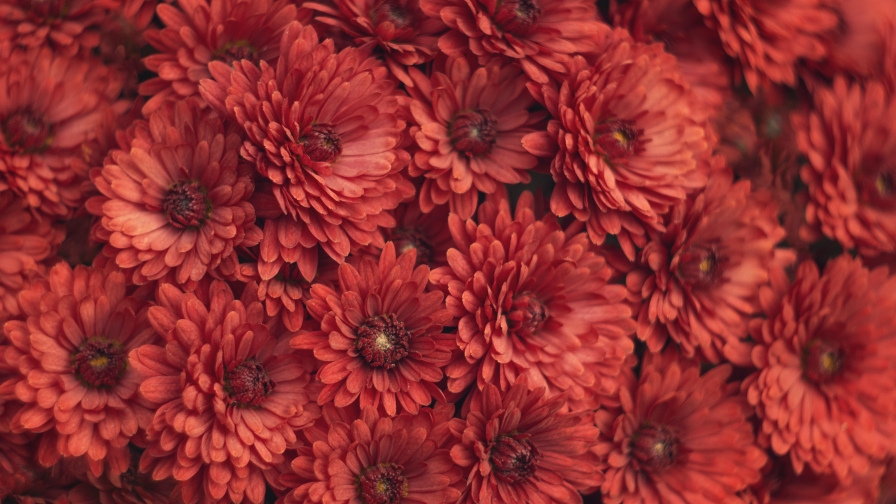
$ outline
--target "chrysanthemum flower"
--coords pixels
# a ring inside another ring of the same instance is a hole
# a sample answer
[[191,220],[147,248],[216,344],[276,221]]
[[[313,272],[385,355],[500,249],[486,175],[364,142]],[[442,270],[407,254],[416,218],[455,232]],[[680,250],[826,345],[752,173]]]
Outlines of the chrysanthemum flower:
[[835,75],[839,73],[848,73],[857,77],[878,78],[884,73],[887,67],[892,67],[893,58],[887,59],[888,54],[881,49],[886,39],[888,26],[896,22],[896,3],[885,0],[833,0],[826,3],[832,7],[839,19],[838,27],[830,36],[827,45],[826,58],[819,62],[815,62],[810,66],[821,70],[828,75]]
[[750,348],[740,340],[747,336],[749,319],[759,311],[759,287],[768,284],[770,275],[784,275],[783,269],[796,259],[791,250],[775,248],[787,234],[778,222],[777,207],[768,191],[751,192],[749,181],[732,182],[732,175],[727,170],[712,176],[706,189],[692,200],[676,206],[665,233],[654,237],[639,255],[640,268],[626,277],[626,285],[644,299],[639,315],[638,335],[652,352],[660,352],[668,338],[679,344],[682,354],[691,358],[697,353],[716,364],[724,357],[741,365],[750,365]]
[[49,258],[63,239],[63,230],[49,219],[35,217],[24,200],[15,197],[9,192],[0,192],[0,324],[10,316],[19,314],[16,296],[25,286],[27,281],[36,274],[44,272],[41,262]]
[[[384,230],[385,240],[394,242],[397,254],[402,254],[413,249],[416,253],[416,265],[428,265],[431,269],[448,264],[447,259],[447,252],[454,244],[450,231],[445,224],[448,220],[449,210],[448,205],[439,205],[426,214],[420,209],[419,202],[415,200],[398,206],[393,213],[397,223],[395,228]],[[381,251],[377,251],[377,257]]]
[[401,173],[410,157],[400,146],[405,124],[399,117],[399,94],[385,67],[365,51],[350,47],[336,53],[332,40],[319,42],[315,30],[295,22],[284,33],[276,68],[261,60],[260,68],[245,60],[232,67],[214,61],[209,67],[216,80],[202,80],[200,92],[214,109],[229,115],[245,129],[247,136],[240,154],[255,164],[259,173],[273,182],[273,193],[283,212],[312,234],[326,253],[341,263],[351,249],[371,244],[383,246],[380,227],[393,227],[396,223],[388,211],[414,194],[413,186]]
[[536,220],[532,193],[524,192],[512,214],[506,198],[488,200],[479,207],[478,223],[451,215],[447,221],[457,247],[448,251],[448,265],[434,270],[430,278],[447,293],[446,306],[458,320],[457,344],[463,352],[446,368],[449,392],[461,392],[473,382],[480,391],[490,382],[505,391],[523,374],[532,386],[546,386],[550,395],[568,391],[571,399],[594,408],[600,394],[610,395],[618,389],[616,378],[633,348],[630,336],[637,328],[627,304],[624,285],[607,285],[613,271],[595,251],[584,233],[565,232],[552,214]]
[[480,192],[493,194],[500,184],[526,183],[531,181],[527,171],[538,164],[538,159],[523,148],[521,140],[544,115],[528,111],[534,103],[525,86],[526,82],[518,65],[504,63],[500,58],[492,58],[483,67],[475,68],[463,53],[448,58],[442,71],[433,71],[429,77],[416,69],[409,69],[414,85],[408,89],[413,100],[409,107],[414,124],[409,130],[419,147],[409,168],[410,176],[425,176],[419,197],[421,210],[429,212],[437,205],[449,203],[451,210],[465,220],[474,214]]
[[201,111],[196,99],[167,103],[146,120],[135,123],[129,150],[113,150],[103,167],[92,170],[91,177],[102,195],[90,199],[88,207],[92,213],[101,217],[101,225],[95,228],[96,237],[107,244],[103,254],[113,258],[118,266],[131,271],[135,283],[142,284],[168,276],[178,283],[196,282],[209,272],[218,276],[233,272],[238,264],[234,247],[255,245],[261,237],[261,230],[254,225],[255,212],[248,200],[253,190],[251,166],[240,162],[237,154],[240,140],[235,127],[225,128],[221,119],[207,109]]
[[10,344],[5,350],[5,361],[18,364],[19,375],[0,384],[0,397],[13,389],[18,400],[26,404],[12,419],[13,430],[42,433],[37,456],[42,465],[50,467],[63,457],[85,457],[94,476],[102,474],[106,463],[111,473],[120,474],[127,469],[130,459],[127,443],[151,420],[151,412],[138,398],[136,392],[142,376],[129,364],[128,350],[152,341],[155,336],[146,323],[146,303],[125,295],[125,278],[121,272],[108,274],[82,265],[73,269],[64,262],[51,268],[46,281],[37,281],[17,296],[22,319],[6,322],[4,332]]
[[178,7],[164,3],[157,6],[157,13],[166,28],[147,30],[144,35],[149,44],[159,52],[144,58],[145,67],[159,75],[140,84],[139,93],[150,97],[142,109],[145,115],[152,113],[167,100],[198,95],[199,80],[211,78],[208,66],[213,61],[220,61],[228,65],[244,59],[257,63],[263,61],[270,63],[276,61],[280,53],[280,39],[286,28],[302,11],[304,20],[310,19],[310,11],[296,8],[294,3],[284,0],[177,0]]
[[283,478],[296,488],[285,497],[285,504],[326,503],[347,504],[454,504],[460,493],[456,487],[462,476],[460,469],[452,461],[448,450],[455,444],[461,421],[454,419],[454,405],[442,405],[431,408],[421,408],[417,414],[403,413],[394,417],[380,416],[375,408],[355,409],[338,409],[329,404],[323,408],[323,416],[316,426],[307,429],[303,432],[310,446],[300,448],[298,457],[292,461],[293,474],[285,474]]
[[767,81],[794,86],[797,81],[797,66],[800,60],[820,60],[827,55],[826,45],[827,39],[837,27],[839,21],[836,13],[825,0],[786,0],[771,2],[764,0],[694,0],[694,4],[704,16],[708,25],[716,29],[728,54],[739,60],[744,77],[751,90],[755,92]]
[[646,354],[636,388],[621,391],[622,413],[617,417],[601,409],[594,416],[601,433],[601,441],[594,449],[604,457],[608,467],[602,489],[604,501],[609,504],[641,502],[647,504],[682,502],[694,504],[740,503],[737,493],[760,479],[760,471],[768,457],[756,444],[752,426],[748,420],[752,410],[738,391],[738,383],[725,383],[732,372],[729,364],[716,367],[701,376],[699,363],[684,359],[671,349],[661,354]]
[[[177,504],[180,496],[174,493],[175,482],[172,478],[159,481],[153,480],[151,473],[140,472],[138,468],[140,457],[143,450],[131,445],[130,450],[131,457],[130,464],[125,472],[114,477],[107,475],[100,477],[95,477],[91,474],[87,473],[87,483],[80,485],[78,495],[86,494],[92,499],[86,499],[83,504],[94,504],[98,502],[105,504]],[[92,492],[83,492],[87,488]],[[77,504],[73,499],[72,504]]]
[[109,107],[117,113],[124,113],[127,102],[117,101],[121,88],[121,81],[95,59],[72,58],[54,54],[49,48],[29,50],[0,51],[0,190],[10,189],[25,198],[30,206],[44,213],[62,216],[81,203],[81,184],[88,174],[86,165],[77,162],[82,156],[82,145],[96,137],[96,130]]
[[422,405],[429,405],[434,398],[444,401],[444,396],[436,385],[443,377],[442,367],[450,361],[452,351],[455,347],[453,335],[441,334],[442,327],[452,319],[445,306],[442,292],[426,292],[431,269],[424,265],[415,267],[416,254],[413,250],[396,257],[394,244],[388,242],[377,262],[364,257],[357,268],[346,262],[339,267],[339,284],[336,289],[320,284],[312,285],[306,307],[311,316],[320,322],[320,330],[301,333],[292,338],[293,348],[314,350],[315,357],[326,362],[316,375],[325,385],[318,399],[320,405],[333,401],[337,407],[345,407],[358,400],[362,408],[383,406],[388,415],[395,415],[400,404],[402,410],[415,414]]
[[855,478],[851,483],[845,484],[827,475],[819,475],[806,468],[800,476],[795,474],[789,460],[772,456],[767,464],[763,479],[741,494],[742,504],[867,504],[871,503],[892,504],[892,501],[881,495],[885,470],[885,464],[875,464],[864,474]]
[[49,0],[45,1],[19,0],[9,0],[0,5],[0,41],[8,40],[19,46],[30,47],[49,46],[54,53],[69,57],[73,56],[82,49],[88,50],[98,46],[101,38],[101,26],[108,16],[119,4],[121,0]]
[[881,83],[872,81],[865,86],[855,83],[850,85],[844,77],[837,77],[831,88],[817,88],[814,93],[814,110],[793,115],[792,120],[799,150],[809,161],[801,170],[801,177],[808,187],[810,200],[805,210],[808,227],[804,229],[804,239],[811,240],[818,237],[818,230],[848,249],[857,248],[860,253],[869,255],[896,251],[896,144],[896,127],[892,119],[896,114],[896,98],[889,94]]
[[701,107],[679,71],[674,57],[662,51],[662,46],[634,43],[624,30],[617,30],[593,66],[589,66],[584,58],[575,56],[568,68],[568,76],[559,87],[529,85],[530,90],[548,109],[553,117],[546,130],[525,135],[523,146],[534,155],[553,158],[551,170],[556,185],[551,196],[551,210],[560,217],[572,213],[576,219],[586,222],[589,235],[596,244],[602,243],[608,234],[616,235],[627,256],[634,260],[634,246],[645,246],[647,230],[663,230],[663,218],[673,205],[683,200],[687,194],[704,186],[708,170],[709,145]]
[[427,17],[420,8],[420,0],[334,0],[331,6],[324,3],[307,2],[303,5],[319,12],[314,21],[334,27],[353,40],[356,47],[380,51],[391,73],[408,86],[414,85],[408,76],[407,67],[423,64],[433,59],[439,52],[438,42],[440,35],[446,31],[447,27],[440,18]]
[[891,277],[885,266],[868,271],[856,260],[844,255],[828,263],[822,276],[813,261],[802,262],[791,287],[783,280],[766,289],[760,297],[767,319],[757,319],[751,326],[751,334],[757,342],[751,359],[758,370],[744,381],[743,387],[762,421],[760,440],[779,455],[788,455],[798,475],[807,466],[817,473],[833,473],[843,482],[868,471],[871,463],[883,459],[896,443],[896,332],[896,277]]
[[263,324],[264,308],[248,285],[243,300],[235,300],[230,287],[216,280],[205,293],[185,294],[169,283],[162,285],[157,296],[158,305],[149,309],[149,319],[155,330],[166,337],[167,346],[145,345],[130,353],[132,366],[149,377],[140,384],[140,394],[159,407],[146,433],[149,444],[141,459],[140,471],[152,471],[153,479],[175,478],[185,503],[209,502],[262,503],[265,495],[264,470],[282,461],[285,450],[296,446],[296,431],[310,424],[317,414],[316,406],[307,406],[311,398],[305,387],[309,383],[308,362],[289,350],[287,340],[275,340]]
[[439,39],[439,48],[448,55],[470,51],[484,63],[492,55],[501,55],[517,60],[529,77],[540,83],[547,83],[551,74],[562,75],[566,70],[564,65],[573,54],[595,52],[609,30],[608,26],[599,21],[595,2],[588,0],[510,0],[498,2],[491,0],[420,0],[420,7],[428,16],[441,19],[451,30]]
[[489,384],[481,391],[475,391],[470,397],[461,441],[450,451],[454,462],[464,468],[467,478],[467,486],[459,502],[483,504],[516,503],[564,504],[583,503],[579,491],[586,493],[596,488],[603,481],[598,458],[588,450],[597,440],[598,432],[592,422],[589,414],[568,412],[564,396],[546,397],[543,386],[531,391],[524,376],[504,392]]

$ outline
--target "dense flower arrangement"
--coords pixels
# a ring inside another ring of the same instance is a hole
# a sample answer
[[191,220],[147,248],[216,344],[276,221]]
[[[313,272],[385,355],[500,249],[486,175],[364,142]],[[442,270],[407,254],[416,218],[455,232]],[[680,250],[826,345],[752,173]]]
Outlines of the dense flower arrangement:
[[896,1],[867,0],[0,0],[0,502],[24,504],[638,504],[892,504],[896,496]]

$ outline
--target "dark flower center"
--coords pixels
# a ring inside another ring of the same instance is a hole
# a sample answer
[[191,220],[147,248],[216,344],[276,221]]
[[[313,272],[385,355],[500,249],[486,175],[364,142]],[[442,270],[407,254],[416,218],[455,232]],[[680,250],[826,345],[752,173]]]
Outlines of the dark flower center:
[[180,229],[192,227],[200,227],[211,214],[211,204],[206,191],[198,182],[190,181],[178,181],[168,190],[163,203],[163,209],[169,222],[175,227]]
[[600,154],[604,155],[608,159],[613,160],[626,159],[634,153],[636,149],[641,145],[642,141],[641,137],[643,132],[634,128],[634,126],[631,122],[612,119],[595,126],[594,137],[594,143]]
[[495,11],[495,23],[501,28],[503,32],[518,36],[525,36],[532,32],[534,28],[538,18],[541,13],[541,9],[536,6],[534,0],[505,0],[500,2]]
[[225,373],[224,380],[224,388],[231,399],[237,406],[243,407],[260,406],[267,395],[271,393],[276,387],[275,382],[268,377],[262,364],[254,361],[244,361]]
[[723,270],[723,262],[722,257],[712,248],[698,245],[691,247],[680,254],[677,272],[679,279],[684,283],[691,286],[696,286],[707,287],[712,285],[721,277]]
[[860,201],[868,202],[871,205],[884,210],[896,210],[896,167],[891,168],[885,167],[886,168],[864,172],[860,174],[857,181],[857,185],[860,192]]
[[526,479],[532,476],[536,469],[536,463],[540,453],[529,439],[530,434],[513,432],[498,436],[490,451],[490,462],[497,475],[506,482],[515,483]]
[[234,41],[227,43],[216,51],[213,55],[214,60],[222,61],[230,65],[237,61],[248,60],[254,64],[258,64],[258,51],[245,40]]
[[380,2],[373,10],[371,14],[371,19],[374,25],[378,25],[387,22],[391,23],[395,28],[404,28],[409,26],[413,20],[412,13],[408,11],[405,7],[395,0],[388,0]]
[[2,123],[3,131],[7,145],[23,153],[38,153],[48,149],[52,134],[50,125],[45,122],[42,117],[29,110],[24,110],[8,116]]
[[843,366],[843,355],[841,349],[836,345],[828,341],[820,339],[814,339],[807,344],[803,351],[802,361],[804,374],[808,379],[818,383],[828,381],[836,376],[841,370]]
[[317,162],[332,163],[342,152],[342,148],[341,139],[335,131],[333,127],[323,124],[318,125],[314,125],[300,141],[304,147],[304,152],[312,161]]
[[643,465],[654,470],[662,470],[668,468],[675,462],[679,452],[679,442],[673,431],[666,426],[647,423],[640,428],[633,437],[633,444],[632,448],[634,457]]
[[480,110],[461,112],[456,115],[449,128],[449,134],[451,142],[455,149],[470,156],[487,154],[495,143],[497,136],[496,124],[498,120],[488,110]]
[[358,479],[358,495],[364,504],[396,504],[408,495],[408,482],[403,473],[403,467],[397,464],[389,463],[381,463],[364,469]]
[[548,308],[534,293],[521,293],[514,298],[513,307],[509,317],[516,334],[522,337],[532,336],[538,333],[550,315]]
[[416,265],[428,264],[431,258],[432,248],[420,230],[416,229],[397,229],[392,231],[392,240],[399,255],[412,250],[416,250]]
[[402,322],[398,320],[394,314],[386,314],[370,318],[363,322],[356,330],[357,341],[356,346],[359,352],[371,367],[393,369],[409,352],[410,335]]
[[90,388],[102,388],[107,389],[116,385],[128,367],[127,356],[121,344],[117,341],[95,336],[82,343],[76,352],[72,354],[71,361],[74,373],[79,380]]

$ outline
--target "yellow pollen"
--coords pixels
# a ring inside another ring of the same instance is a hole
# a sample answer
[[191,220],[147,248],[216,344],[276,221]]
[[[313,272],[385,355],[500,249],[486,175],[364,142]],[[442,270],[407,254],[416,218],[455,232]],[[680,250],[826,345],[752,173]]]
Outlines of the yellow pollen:
[[104,355],[100,355],[93,358],[88,361],[89,365],[95,369],[102,369],[106,367],[109,363],[109,358]]
[[623,130],[617,130],[612,133],[612,137],[616,140],[622,145],[627,146],[629,142],[629,139]]
[[387,489],[387,484],[383,481],[381,480],[377,482],[376,487],[376,491],[381,494],[385,493]]
[[389,350],[392,346],[390,339],[387,334],[381,332],[376,335],[374,342],[377,348],[381,351]]
[[890,192],[890,185],[883,175],[879,175],[875,180],[875,186],[879,194],[882,196],[888,195]]
[[703,259],[702,259],[699,265],[699,268],[702,273],[708,273],[711,271],[712,267],[712,263],[711,258],[707,257]]
[[821,364],[825,371],[832,372],[837,371],[837,362],[836,355],[830,352],[823,354]]

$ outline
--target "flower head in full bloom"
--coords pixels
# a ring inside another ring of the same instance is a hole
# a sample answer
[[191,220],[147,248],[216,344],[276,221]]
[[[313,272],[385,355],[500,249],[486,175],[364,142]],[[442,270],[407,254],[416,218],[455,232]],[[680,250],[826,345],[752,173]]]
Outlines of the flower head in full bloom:
[[413,185],[401,173],[411,158],[401,147],[405,122],[398,117],[401,98],[385,67],[365,51],[350,47],[336,53],[332,39],[319,42],[315,29],[293,22],[284,33],[276,66],[261,61],[258,67],[245,59],[232,67],[215,61],[209,67],[215,79],[202,80],[200,92],[214,109],[236,121],[247,133],[240,155],[255,164],[257,171],[271,182],[271,190],[282,211],[311,235],[327,254],[341,262],[351,249],[372,244],[383,246],[380,227],[394,227],[394,218],[387,212],[414,194]]
[[305,306],[312,317],[320,322],[320,330],[300,333],[292,339],[292,347],[313,350],[316,357],[325,362],[317,376],[325,385],[317,401],[322,404],[333,401],[337,407],[345,407],[358,400],[361,408],[382,406],[389,415],[395,415],[398,407],[413,414],[423,405],[429,405],[434,397],[443,400],[444,396],[436,385],[443,377],[442,367],[450,361],[454,342],[453,335],[442,334],[442,327],[452,319],[444,306],[444,295],[437,291],[426,292],[430,271],[428,265],[415,266],[416,253],[412,250],[396,257],[394,243],[388,242],[377,262],[365,257],[357,267],[345,262],[339,268],[339,285],[334,289],[320,283],[313,285]]
[[534,102],[526,89],[519,65],[504,63],[497,57],[477,69],[462,53],[449,57],[442,71],[433,71],[428,77],[415,68],[409,71],[415,85],[409,89],[412,99],[410,110],[414,125],[409,129],[418,147],[409,170],[410,176],[424,176],[424,183],[419,192],[420,208],[427,212],[437,206],[448,202],[451,210],[465,220],[474,214],[480,192],[493,194],[501,184],[517,184],[531,181],[527,171],[537,165],[538,159],[523,148],[521,140],[542,117],[542,113],[528,112]]
[[617,377],[634,347],[630,337],[635,330],[624,286],[608,284],[613,270],[595,250],[584,233],[563,230],[552,214],[536,220],[532,194],[527,192],[520,197],[512,214],[508,200],[495,198],[480,205],[477,222],[450,215],[448,224],[457,247],[448,251],[448,265],[433,270],[431,278],[447,295],[447,307],[458,321],[457,344],[462,351],[446,369],[449,391],[460,392],[474,382],[480,391],[490,382],[505,392],[524,374],[532,387],[545,386],[549,395],[568,391],[571,401],[583,401],[582,406],[595,407],[599,395],[611,395],[618,391]]
[[849,249],[857,248],[861,254],[871,256],[883,252],[896,252],[896,127],[892,120],[896,112],[896,99],[881,82],[872,81],[864,85],[858,83],[850,84],[841,76],[835,79],[831,88],[820,87],[814,91],[814,110],[793,114],[792,120],[799,150],[808,160],[801,170],[801,177],[808,187],[809,201],[806,210],[807,227],[803,230],[804,237],[808,240],[819,238],[819,231]]
[[644,299],[640,309],[638,335],[654,353],[660,351],[668,338],[679,344],[683,354],[691,358],[698,352],[710,361],[719,362],[723,356],[741,365],[749,365],[749,346],[739,340],[747,336],[749,319],[759,311],[759,287],[767,285],[772,275],[780,277],[796,257],[791,250],[775,248],[787,233],[778,222],[777,208],[770,193],[762,190],[751,192],[748,180],[732,183],[732,175],[726,169],[712,176],[705,190],[694,198],[676,206],[665,233],[655,236],[639,255],[642,267],[626,277],[627,286]]
[[821,275],[813,261],[801,263],[791,286],[784,280],[767,288],[761,297],[767,318],[754,320],[750,331],[757,343],[752,353],[753,364],[758,370],[744,381],[743,387],[762,421],[760,440],[779,455],[788,455],[798,475],[807,466],[819,474],[832,474],[845,483],[869,470],[871,462],[883,460],[896,441],[896,375],[893,364],[896,360],[896,276],[891,276],[885,266],[868,271],[858,260],[845,255],[830,261]]
[[185,503],[209,502],[262,504],[265,492],[264,471],[283,461],[285,450],[297,446],[296,431],[312,423],[318,412],[308,390],[310,364],[289,350],[288,341],[275,339],[263,324],[264,308],[248,285],[243,300],[235,299],[230,288],[221,281],[213,281],[205,292],[185,294],[169,283],[162,285],[157,296],[158,305],[149,309],[149,319],[154,329],[165,337],[167,345],[145,345],[132,351],[130,357],[133,366],[147,377],[140,385],[140,395],[158,407],[146,433],[149,444],[140,461],[140,471],[152,471],[154,479],[175,478]]
[[471,51],[483,63],[494,54],[517,60],[529,77],[540,83],[547,83],[552,75],[562,75],[565,71],[564,65],[573,54],[595,52],[610,28],[599,20],[595,3],[588,0],[442,0],[420,0],[420,7],[428,16],[441,19],[451,29],[439,39],[439,47],[446,55]]
[[309,2],[307,6],[318,11],[317,22],[335,27],[354,41],[355,46],[375,50],[381,53],[390,72],[404,83],[410,86],[412,82],[408,76],[407,68],[425,63],[433,59],[439,52],[438,37],[448,29],[441,19],[426,16],[420,8],[420,0],[335,0],[332,6],[322,3]]
[[25,404],[12,419],[13,430],[42,433],[37,458],[45,466],[52,466],[62,457],[86,457],[91,472],[97,476],[103,474],[105,465],[114,475],[126,471],[131,461],[127,443],[151,420],[151,410],[136,396],[142,375],[129,363],[128,352],[133,348],[153,342],[156,336],[147,323],[147,303],[125,295],[125,276],[119,272],[109,273],[83,266],[72,268],[67,263],[59,263],[50,270],[46,279],[37,281],[17,296],[21,316],[4,324],[4,333],[10,344],[3,353],[6,363],[17,363],[19,374],[0,383],[0,397],[13,390],[16,398]]
[[102,24],[119,5],[122,0],[10,0],[0,5],[0,40],[11,40],[17,45],[30,48],[46,46],[53,49],[54,53],[70,57],[81,51],[95,48],[100,44]]
[[727,364],[716,367],[701,376],[699,363],[681,357],[672,348],[660,354],[646,354],[638,383],[620,392],[622,409],[619,415],[603,409],[596,412],[595,419],[601,431],[601,441],[594,450],[602,454],[607,465],[602,491],[605,503],[612,504],[635,502],[650,504],[685,502],[692,504],[740,503],[737,493],[759,480],[768,456],[757,445],[749,418],[752,411],[744,398],[738,394],[738,383],[726,383],[733,369]]
[[467,478],[467,486],[459,502],[466,504],[532,503],[547,504],[582,504],[581,494],[595,489],[603,480],[597,457],[589,449],[596,441],[598,434],[589,414],[572,412],[565,409],[565,399],[563,395],[547,398],[543,386],[530,391],[526,378],[522,377],[505,392],[490,384],[469,396],[461,442],[450,451],[454,462],[464,468]]
[[117,100],[121,90],[121,80],[95,59],[61,56],[46,48],[4,50],[0,47],[0,190],[11,190],[24,198],[30,206],[45,214],[65,216],[81,203],[82,193],[81,184],[87,175],[87,167],[83,160],[82,146],[95,138],[105,112],[111,107],[117,113],[123,113],[128,103]]
[[525,135],[523,146],[532,154],[552,158],[551,171],[556,185],[551,196],[551,210],[560,217],[572,213],[576,219],[586,222],[589,235],[595,243],[601,244],[608,234],[616,235],[629,258],[634,260],[634,246],[645,246],[648,230],[663,230],[663,219],[673,205],[706,184],[710,142],[706,129],[702,107],[683,78],[673,57],[662,50],[659,44],[647,45],[634,42],[625,31],[616,30],[593,66],[582,57],[575,57],[569,64],[567,77],[559,86],[529,86],[536,98],[546,106],[553,117],[546,130]]
[[113,259],[117,266],[131,271],[134,283],[142,284],[168,276],[177,283],[197,282],[209,272],[219,277],[234,273],[237,263],[235,247],[257,244],[261,237],[261,230],[254,225],[255,212],[248,200],[253,190],[251,165],[240,162],[237,151],[241,141],[234,127],[225,128],[221,119],[208,109],[200,109],[196,99],[168,102],[150,116],[148,121],[136,121],[126,148],[112,151],[103,168],[93,169],[91,177],[102,195],[90,199],[88,208],[102,219],[95,229],[96,238],[107,243],[103,253]]
[[716,29],[727,52],[739,61],[746,82],[754,92],[764,83],[771,82],[794,86],[797,81],[797,66],[801,60],[820,60],[827,55],[826,41],[838,26],[839,18],[828,2],[821,0],[784,0],[776,2],[761,0],[693,0],[696,6],[706,19],[708,25]]
[[158,52],[143,59],[147,68],[159,75],[140,84],[140,93],[151,97],[144,106],[143,111],[147,116],[167,100],[198,95],[199,80],[211,77],[208,66],[213,60],[229,64],[245,59],[257,64],[261,61],[275,62],[279,55],[281,36],[289,23],[296,20],[299,13],[310,14],[306,9],[297,10],[294,4],[285,0],[177,0],[178,7],[164,2],[157,7],[158,16],[166,27],[162,29],[150,29],[145,32],[146,39]]
[[456,441],[456,434],[460,429],[460,420],[454,418],[454,405],[438,405],[433,408],[423,407],[415,415],[405,412],[393,417],[380,415],[375,408],[336,408],[332,404],[324,406],[322,419],[302,433],[311,446],[299,448],[298,457],[291,464],[293,473],[282,476],[294,489],[285,498],[285,504],[325,503],[342,504],[450,504],[456,503],[460,493],[457,488],[462,476],[460,469],[452,462],[449,451]]

